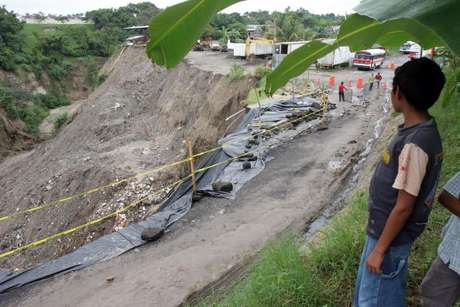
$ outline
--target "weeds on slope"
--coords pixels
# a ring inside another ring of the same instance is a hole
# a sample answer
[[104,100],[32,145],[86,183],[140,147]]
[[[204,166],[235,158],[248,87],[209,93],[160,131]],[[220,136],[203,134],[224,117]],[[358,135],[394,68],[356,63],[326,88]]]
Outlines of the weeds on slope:
[[[408,305],[417,306],[420,304],[419,299],[419,286],[424,276],[430,267],[432,260],[436,257],[437,247],[440,242],[440,234],[449,216],[449,212],[438,204],[436,204],[432,213],[426,230],[414,245],[409,264],[409,276],[408,285],[409,289],[408,296]],[[440,103],[433,108],[432,113],[436,118],[443,141],[444,151],[444,160],[440,187],[451,177],[460,170],[460,127],[459,123],[460,115],[460,101],[453,101],[443,108]]]
[[[268,244],[261,253],[247,277],[229,290],[224,297],[212,297],[202,306],[351,306],[356,273],[362,248],[364,243],[367,214],[367,193],[357,192],[350,202],[348,208],[333,219],[331,226],[326,229],[320,240],[310,246],[309,252],[305,255],[301,252],[299,240],[293,236]],[[414,245],[409,264],[408,297],[408,306],[420,306],[419,286],[432,261],[436,255],[436,250],[440,240],[440,233],[450,214],[439,205],[435,205],[427,229]],[[443,138],[444,148],[444,164],[440,187],[450,177],[460,170],[460,126],[458,122],[460,115],[460,102],[454,102],[444,107],[439,104],[431,111],[437,120]]]
[[367,198],[366,193],[359,193],[353,199],[346,213],[335,218],[327,232],[323,233],[319,244],[312,244],[306,256],[301,250],[299,241],[293,236],[270,243],[262,252],[257,262],[245,280],[230,290],[226,297],[217,302],[208,302],[202,305],[221,306],[330,306],[336,305],[345,306],[351,299],[355,273],[359,260],[359,255],[363,245],[364,233],[364,222],[366,214]]

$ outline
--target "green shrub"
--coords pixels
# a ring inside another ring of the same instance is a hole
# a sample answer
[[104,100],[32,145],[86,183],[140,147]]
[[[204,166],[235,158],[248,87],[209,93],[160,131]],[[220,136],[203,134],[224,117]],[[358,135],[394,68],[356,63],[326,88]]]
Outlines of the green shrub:
[[63,126],[68,120],[68,114],[69,113],[65,112],[60,114],[55,118],[54,122],[54,126],[55,130],[57,130]]
[[62,61],[57,63],[52,63],[48,65],[48,74],[50,78],[58,81],[67,79],[70,74],[72,66],[71,66],[69,62]]
[[267,75],[271,73],[271,70],[268,68],[262,65],[258,65],[260,66],[257,66],[254,73],[254,76],[257,80],[261,80],[267,76]]
[[2,87],[0,87],[0,103],[1,107],[5,110],[8,116],[12,119],[17,119],[18,117],[16,101],[13,95],[8,91]]
[[106,80],[108,76],[106,74],[100,73],[97,76],[97,81],[96,79],[97,86],[101,85]]
[[228,79],[231,81],[239,80],[243,79],[245,75],[245,71],[243,67],[240,65],[234,64],[236,65],[233,65],[228,76]]
[[48,109],[52,109],[60,107],[69,105],[70,103],[69,99],[65,96],[60,94],[55,91],[51,91],[46,94],[39,94],[35,95],[35,101],[39,104],[47,108]]
[[28,131],[34,134],[37,134],[39,130],[39,126],[43,120],[49,115],[48,110],[44,107],[39,105],[33,104],[28,104],[18,108],[18,113],[19,117],[26,125]]

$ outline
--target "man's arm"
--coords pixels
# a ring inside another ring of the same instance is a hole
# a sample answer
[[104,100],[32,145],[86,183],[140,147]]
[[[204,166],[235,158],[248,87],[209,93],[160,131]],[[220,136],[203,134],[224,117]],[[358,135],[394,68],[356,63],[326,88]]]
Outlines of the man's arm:
[[416,197],[403,190],[400,190],[398,196],[397,201],[387,220],[383,231],[374,249],[367,259],[366,265],[369,271],[376,273],[381,273],[381,267],[384,257],[386,251],[405,225],[413,211]]
[[444,190],[440,195],[438,199],[441,204],[453,214],[460,218],[460,200],[456,198],[446,191]]

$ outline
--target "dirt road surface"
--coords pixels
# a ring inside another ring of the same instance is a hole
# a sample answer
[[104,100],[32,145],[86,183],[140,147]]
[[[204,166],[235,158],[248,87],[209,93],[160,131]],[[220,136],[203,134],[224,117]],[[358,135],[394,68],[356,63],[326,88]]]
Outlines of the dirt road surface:
[[[315,216],[330,203],[343,188],[349,170],[358,158],[374,128],[376,120],[382,116],[383,94],[377,99],[374,92],[369,107],[343,103],[333,112],[328,129],[303,135],[279,147],[272,152],[274,160],[268,163],[263,173],[246,185],[234,201],[229,200],[205,198],[196,204],[186,218],[175,224],[159,242],[137,249],[106,263],[101,263],[80,271],[60,276],[18,289],[0,297],[3,306],[178,306],[192,293],[219,279],[246,259],[257,254],[267,241],[275,238],[289,229],[301,229],[307,220]],[[335,161],[342,161],[343,167],[335,170],[329,166]]]

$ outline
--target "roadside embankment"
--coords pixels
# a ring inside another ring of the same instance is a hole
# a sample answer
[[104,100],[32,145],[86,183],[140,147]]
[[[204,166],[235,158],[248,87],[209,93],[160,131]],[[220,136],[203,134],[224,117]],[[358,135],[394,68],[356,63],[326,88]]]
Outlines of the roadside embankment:
[[[261,253],[245,278],[237,282],[228,290],[216,294],[200,305],[228,306],[351,306],[356,273],[362,248],[364,243],[367,214],[367,193],[365,192],[372,169],[379,158],[381,150],[388,142],[401,118],[393,115],[368,161],[368,170],[364,172],[357,189],[345,208],[335,216],[330,224],[313,240],[309,240],[307,252],[302,252],[305,250],[303,240],[296,236],[291,236],[268,244]],[[436,254],[436,249],[440,239],[440,232],[448,217],[448,212],[438,204],[433,210],[427,229],[414,245],[410,260],[407,306],[420,306],[418,287]],[[460,117],[460,104],[453,102],[443,108],[439,103],[431,112],[436,118],[444,141],[444,166],[441,181],[441,185],[460,168],[460,127],[457,122]]]
[[[186,154],[185,140],[192,141],[194,152],[213,147],[230,125],[224,119],[242,109],[240,101],[247,96],[252,80],[244,79],[231,82],[223,75],[204,71],[184,63],[175,69],[168,71],[152,64],[142,48],[128,48],[119,59],[107,80],[100,86],[82,103],[80,113],[53,139],[38,145],[31,151],[9,158],[0,164],[0,215],[5,216],[86,191],[184,158]],[[149,182],[133,182],[122,184],[42,210],[3,221],[0,225],[1,246],[0,252],[7,251],[98,218],[178,179],[184,167],[172,167],[143,178]],[[141,206],[131,213],[95,226],[83,229],[74,235],[52,241],[40,247],[2,260],[0,267],[14,270],[27,268],[67,253],[96,238],[147,216],[151,207]]]

